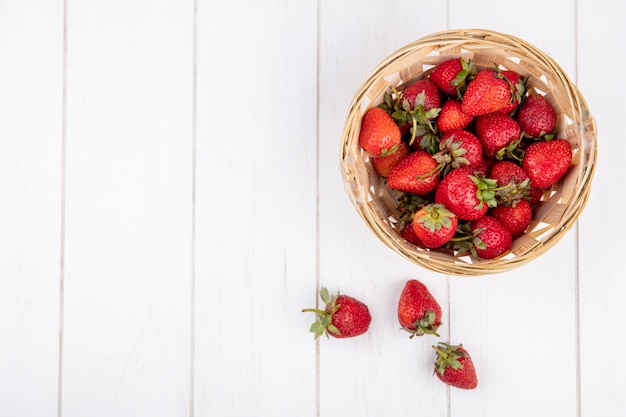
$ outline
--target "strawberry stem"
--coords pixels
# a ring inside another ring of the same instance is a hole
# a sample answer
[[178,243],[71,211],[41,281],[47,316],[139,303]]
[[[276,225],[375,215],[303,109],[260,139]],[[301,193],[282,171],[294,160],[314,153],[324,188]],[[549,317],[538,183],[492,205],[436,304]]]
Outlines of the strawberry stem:
[[339,294],[331,296],[326,287],[322,287],[319,292],[320,297],[325,307],[323,310],[318,308],[308,308],[302,309],[302,312],[311,312],[316,313],[316,321],[311,324],[310,332],[314,333],[316,339],[324,333],[328,338],[329,332],[335,335],[340,335],[340,331],[332,322],[333,314],[338,311],[340,304],[335,303]]
[[439,175],[445,166],[446,165],[441,163],[436,166],[436,167],[429,171],[425,173],[418,175],[415,179],[419,181],[429,177]]
[[303,309],[302,312],[311,312],[322,315],[327,313],[326,311],[318,309],[310,308],[305,308],[307,309]]
[[449,356],[448,355],[446,352],[442,350],[438,347],[433,345],[432,347],[436,352],[438,355],[444,359],[445,359]]

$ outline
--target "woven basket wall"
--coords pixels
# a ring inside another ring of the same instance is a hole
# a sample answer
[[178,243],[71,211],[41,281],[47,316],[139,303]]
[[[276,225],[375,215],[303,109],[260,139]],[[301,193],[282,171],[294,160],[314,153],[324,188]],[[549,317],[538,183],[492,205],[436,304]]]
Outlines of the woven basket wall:
[[[527,263],[547,251],[572,227],[587,202],[596,161],[596,124],[582,95],[563,70],[552,58],[536,47],[523,40],[506,34],[481,29],[471,30],[453,30],[435,33],[409,44],[390,55],[377,67],[357,91],[350,106],[341,140],[340,163],[346,190],[356,210],[375,235],[385,244],[407,259],[426,268],[449,275],[470,276],[503,272]],[[573,150],[572,166],[563,178],[545,192],[531,224],[525,233],[514,240],[509,252],[497,259],[477,261],[445,249],[425,250],[405,241],[394,227],[397,216],[397,199],[401,193],[389,189],[374,169],[368,157],[358,145],[361,118],[366,110],[381,103],[385,94],[393,85],[400,91],[416,80],[427,76],[432,68],[443,61],[459,56],[473,60],[478,68],[492,67],[494,63],[504,69],[514,71],[526,78],[528,91],[542,93],[558,113],[557,126],[558,136],[568,140]]]

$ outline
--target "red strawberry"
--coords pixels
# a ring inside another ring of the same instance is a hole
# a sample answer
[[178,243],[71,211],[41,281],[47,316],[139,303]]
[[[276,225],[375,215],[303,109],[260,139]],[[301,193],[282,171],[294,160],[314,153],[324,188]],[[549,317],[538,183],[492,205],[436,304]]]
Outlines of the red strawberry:
[[512,236],[508,229],[501,224],[497,219],[489,215],[486,215],[470,223],[470,230],[474,236],[473,241],[475,255],[482,259],[493,259],[503,254],[509,249],[512,242]]
[[398,145],[398,147],[396,151],[386,156],[373,157],[372,162],[375,169],[381,177],[386,177],[393,166],[400,160],[406,156],[409,152],[409,148],[406,143],[401,141]]
[[432,109],[440,107],[440,95],[436,85],[427,79],[421,79],[416,81],[404,90],[402,94],[402,101],[407,100],[411,109],[416,109],[420,104],[426,112]]
[[527,174],[522,168],[512,161],[504,160],[498,161],[491,167],[489,177],[496,180],[498,188],[496,199],[499,205],[503,204],[508,205],[514,204],[521,199],[531,199],[531,191],[530,180]]
[[489,172],[496,161],[490,158],[487,158],[483,156],[481,162],[474,167],[474,171],[485,177],[487,177]]
[[448,242],[455,234],[458,224],[457,216],[452,213],[444,206],[440,204],[430,204],[423,207],[417,212],[413,218],[413,230],[425,247],[431,248],[437,248]]
[[533,210],[540,201],[543,195],[543,190],[531,186],[528,193],[527,198]]
[[427,79],[422,79],[415,82],[402,92],[392,89],[392,94],[386,93],[384,97],[384,102],[379,105],[379,108],[384,109],[393,119],[398,126],[402,136],[410,132],[409,145],[413,145],[416,138],[420,138],[420,143],[425,136],[427,141],[433,142],[436,132],[434,120],[437,116],[440,110],[440,96],[437,87]]
[[[415,143],[422,149],[428,150],[434,148],[436,129],[434,119],[437,117],[440,110],[440,98],[439,91],[435,85],[427,79],[422,79],[415,82],[405,89],[401,96],[403,108],[406,110],[408,105],[408,119],[411,124],[409,146]],[[415,142],[415,138],[419,138],[419,143]]]
[[516,72],[508,70],[504,70],[500,73],[506,77],[514,89],[513,94],[513,101],[509,102],[510,103],[499,111],[499,112],[510,115],[516,110],[520,103],[526,91],[526,87],[525,82]]
[[543,95],[537,94],[530,94],[523,102],[517,112],[516,118],[522,130],[527,136],[536,138],[544,136],[552,133],[556,125],[556,113],[551,104],[547,101]]
[[430,73],[429,78],[442,92],[448,95],[457,95],[457,91],[462,92],[465,87],[467,78],[473,76],[476,72],[476,70],[472,60],[467,61],[462,58],[452,58],[437,65]]
[[361,129],[359,135],[359,143],[360,147],[372,156],[384,156],[395,152],[401,141],[400,130],[394,121],[388,113],[382,109],[378,108],[370,108],[364,115],[361,122]]
[[491,167],[489,171],[489,177],[496,180],[499,186],[503,186],[512,181],[518,183],[523,181],[529,178],[526,172],[517,164],[511,161],[505,160],[495,162]]
[[438,168],[438,162],[426,151],[418,150],[409,154],[394,165],[387,177],[387,183],[390,188],[420,195],[426,195],[435,189],[439,183]]
[[302,312],[316,312],[317,320],[310,326],[310,331],[315,334],[315,339],[324,334],[339,338],[346,338],[358,336],[365,333],[368,329],[371,322],[371,316],[368,307],[360,301],[352,297],[338,294],[331,297],[325,287],[321,287],[320,296],[325,305],[324,310],[314,309],[303,309]]
[[443,178],[436,190],[435,195],[435,202],[445,206],[458,217],[459,220],[474,220],[484,216],[490,206],[496,206],[495,193],[494,189],[496,184],[494,180],[477,175],[471,167],[456,168]]
[[528,200],[532,208],[542,198],[543,191],[530,185],[530,179],[525,170],[515,163],[511,161],[498,161],[491,166],[489,173],[489,177],[496,180],[499,189],[508,184],[512,187],[502,189],[498,192],[497,199],[499,203],[510,204],[521,198]]
[[427,248],[420,239],[415,232],[412,222],[406,224],[400,233],[403,238],[409,242],[421,248]]
[[504,227],[508,229],[512,237],[514,238],[522,234],[529,225],[532,219],[532,211],[530,203],[525,199],[521,199],[509,205],[500,204],[492,210],[491,215],[501,223]]
[[415,336],[421,336],[427,333],[438,336],[437,331],[441,324],[442,311],[439,304],[424,284],[417,280],[411,279],[406,282],[399,299],[398,308],[398,318],[403,330],[408,331],[411,339]]
[[459,129],[463,129],[471,123],[474,117],[463,112],[461,102],[457,100],[448,100],[443,105],[436,121],[437,128],[442,134]]
[[470,132],[465,130],[457,130],[446,133],[442,136],[439,143],[439,151],[432,157],[438,161],[443,175],[447,175],[450,170],[466,166],[471,168],[479,165],[482,159],[482,146],[480,140]]
[[476,118],[476,134],[482,143],[485,156],[492,158],[501,159],[505,156],[506,148],[515,141],[520,139],[521,133],[520,127],[516,121],[508,115],[497,112],[482,115]]
[[477,116],[498,111],[507,106],[512,100],[512,96],[511,87],[508,81],[498,72],[493,69],[485,69],[480,71],[476,74],[475,78],[470,81],[463,97],[462,106],[463,111],[468,114],[473,116]]
[[446,343],[440,342],[437,346],[433,346],[436,352],[435,369],[435,373],[440,380],[446,384],[455,387],[463,389],[473,389],[477,387],[477,377],[475,367],[470,355],[462,345],[452,346]]
[[548,141],[543,141],[532,143],[526,150],[522,163],[522,167],[527,173],[531,180],[531,186],[543,189],[549,187],[561,178],[569,168],[572,160],[572,150],[568,141],[564,139],[555,139]]

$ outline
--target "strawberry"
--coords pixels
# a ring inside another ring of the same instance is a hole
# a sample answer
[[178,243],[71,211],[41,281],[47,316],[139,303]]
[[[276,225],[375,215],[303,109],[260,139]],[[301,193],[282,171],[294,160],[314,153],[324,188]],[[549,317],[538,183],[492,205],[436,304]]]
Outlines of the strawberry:
[[433,142],[436,135],[436,129],[433,121],[437,116],[440,110],[440,96],[437,87],[427,79],[422,79],[413,83],[402,92],[398,92],[394,87],[391,93],[385,93],[384,100],[378,107],[386,111],[393,119],[398,126],[402,136],[410,132],[409,145],[413,145],[416,139],[425,137],[428,142]]
[[508,147],[515,141],[520,139],[521,133],[520,127],[516,121],[508,115],[497,112],[482,115],[476,118],[476,134],[482,143],[484,155],[491,158],[502,159],[505,155]]
[[487,178],[475,173],[473,169],[468,167],[453,169],[441,181],[435,192],[435,202],[445,206],[458,217],[459,220],[475,220],[485,215],[489,207],[496,205],[495,194],[494,188],[496,184],[494,180]]
[[420,104],[427,113],[430,109],[440,108],[440,95],[436,85],[427,79],[421,79],[416,81],[405,89],[402,94],[402,100],[407,100],[410,107],[414,111]]
[[474,117],[463,112],[461,102],[457,100],[447,100],[442,106],[436,121],[436,125],[439,132],[443,134],[455,130],[465,128],[473,121]]
[[435,373],[440,380],[444,383],[451,386],[463,389],[473,389],[477,387],[477,377],[475,367],[470,355],[462,345],[453,346],[446,343],[441,342],[436,346],[432,346],[436,352],[435,369]]
[[424,284],[418,280],[412,279],[406,282],[399,298],[398,309],[398,318],[403,330],[409,332],[412,339],[415,336],[421,336],[427,333],[438,336],[437,331],[441,324],[442,311],[439,304]]
[[526,149],[522,163],[522,167],[527,173],[531,180],[531,186],[542,189],[549,187],[561,178],[569,168],[572,160],[572,150],[568,141],[564,139],[555,139],[548,141],[541,141],[533,143]]
[[532,208],[540,201],[544,191],[530,185],[530,178],[524,169],[514,162],[507,160],[501,161],[496,161],[489,169],[489,177],[497,181],[497,193],[496,198],[499,204],[510,204],[522,198],[528,200]]
[[316,313],[317,319],[310,327],[310,331],[314,334],[316,339],[323,334],[337,338],[346,338],[358,336],[364,334],[369,328],[371,321],[371,316],[368,307],[360,301],[350,296],[337,294],[331,297],[327,289],[323,286],[320,291],[320,296],[325,305],[324,310],[310,308],[301,310],[304,312],[312,312]]
[[462,108],[465,113],[473,116],[477,116],[498,111],[507,106],[512,100],[512,89],[507,79],[503,77],[499,71],[490,68],[479,71],[473,79],[468,83],[462,102]]
[[489,170],[489,177],[496,180],[498,185],[502,186],[506,185],[512,181],[515,183],[521,182],[529,178],[527,173],[518,165],[512,161],[502,160],[494,163]]
[[508,229],[501,224],[497,219],[489,215],[486,215],[470,223],[470,230],[473,236],[473,247],[472,254],[482,259],[493,259],[505,253],[509,248],[512,242],[512,236]]
[[543,190],[531,186],[526,197],[530,204],[533,209],[535,208],[540,201],[543,196]]
[[513,101],[509,102],[507,106],[499,110],[499,112],[509,115],[513,114],[518,107],[522,100],[522,99],[526,92],[526,86],[525,81],[520,75],[513,71],[508,70],[504,70],[500,72],[509,82],[513,87]]
[[401,97],[402,105],[404,112],[394,112],[392,116],[398,119],[401,122],[405,116],[411,125],[410,130],[411,136],[408,144],[412,146],[418,136],[420,139],[419,144],[420,148],[425,149],[432,148],[432,144],[435,140],[436,130],[433,120],[437,117],[440,110],[440,98],[439,91],[435,85],[427,79],[422,79],[415,82],[403,91]]
[[[516,118],[522,130],[526,136],[536,138],[542,137],[553,132],[556,126],[556,113],[551,104],[547,101],[543,95],[537,94],[530,94],[523,102],[517,112]],[[548,137],[548,139],[552,138],[553,136]]]
[[389,172],[394,165],[400,160],[406,156],[409,152],[409,148],[406,143],[401,141],[398,145],[396,151],[390,154],[385,156],[373,157],[372,162],[373,166],[380,176],[386,178]]
[[532,210],[529,201],[525,199],[520,199],[509,205],[500,204],[491,210],[491,215],[501,223],[504,227],[508,229],[512,237],[514,238],[522,234],[526,230],[532,219]]
[[361,129],[359,135],[359,146],[368,153],[373,156],[384,156],[393,153],[398,147],[401,141],[401,136],[399,128],[389,114],[385,111],[376,107],[368,110],[364,115],[361,122]]
[[439,183],[438,168],[438,162],[427,152],[422,150],[418,150],[410,153],[405,157],[395,164],[389,173],[387,179],[388,186],[393,189],[413,193],[419,195],[426,195],[435,189]]
[[414,244],[418,247],[425,249],[426,247],[420,239],[415,232],[412,222],[406,224],[400,233],[403,238],[410,243]]
[[467,79],[475,75],[476,71],[474,64],[472,60],[465,60],[462,58],[452,58],[437,65],[430,73],[429,78],[443,93],[451,96],[455,96],[460,93],[465,89]]
[[469,131],[459,129],[447,133],[442,136],[439,143],[439,151],[433,157],[438,163],[444,176],[452,169],[459,168],[464,166],[473,167],[477,166],[482,160],[482,156],[483,152],[481,143],[479,139]]
[[481,176],[487,177],[490,170],[496,161],[490,158],[488,158],[483,155],[483,157],[480,162],[480,163],[475,166],[474,168],[474,172],[478,172]]
[[458,224],[457,216],[452,213],[444,206],[440,204],[430,204],[423,207],[417,212],[413,218],[413,230],[425,247],[432,248],[437,248],[448,242],[455,234]]
[[497,191],[496,198],[499,205],[503,204],[508,205],[514,204],[521,199],[531,199],[531,193],[530,179],[525,171],[518,165],[511,161],[505,160],[498,161],[490,168],[489,177],[497,181]]

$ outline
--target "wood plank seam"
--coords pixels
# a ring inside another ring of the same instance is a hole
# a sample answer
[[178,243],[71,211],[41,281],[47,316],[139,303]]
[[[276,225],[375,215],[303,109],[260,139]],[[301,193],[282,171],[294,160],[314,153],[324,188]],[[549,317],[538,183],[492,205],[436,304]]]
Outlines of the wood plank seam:
[[67,129],[67,77],[68,33],[67,16],[68,0],[63,0],[62,11],[62,85],[61,99],[62,101],[61,108],[61,159],[60,163],[61,177],[60,204],[61,204],[60,213],[59,285],[59,299],[58,360],[57,397],[57,417],[62,417],[63,375],[63,345],[64,335],[63,331],[64,317],[64,289],[65,267],[65,223],[66,209],[65,205],[66,185],[66,161]]
[[191,196],[191,233],[190,298],[190,356],[189,397],[189,416],[194,417],[195,413],[195,338],[196,315],[195,300],[196,268],[196,188],[197,184],[196,177],[197,172],[196,167],[197,123],[197,65],[198,39],[197,35],[198,19],[198,4],[197,0],[193,0],[192,37],[192,113],[192,171],[191,175],[192,179]]

